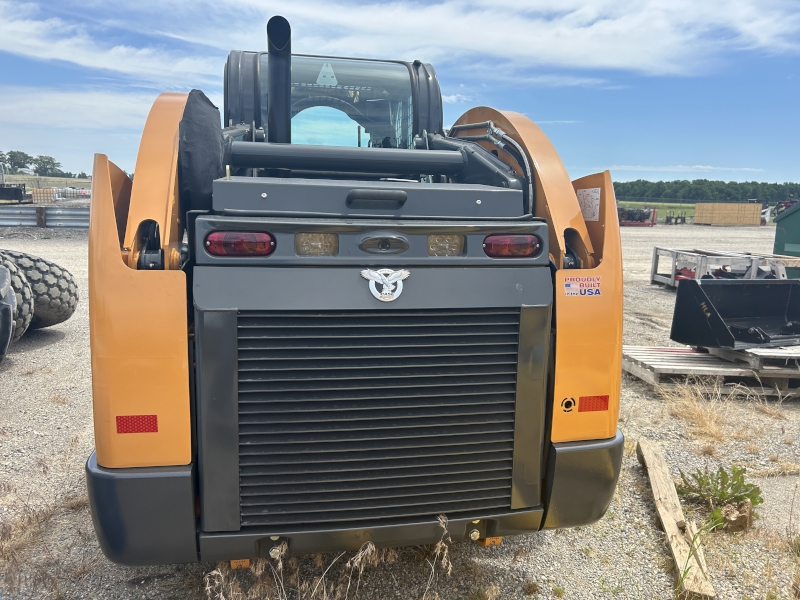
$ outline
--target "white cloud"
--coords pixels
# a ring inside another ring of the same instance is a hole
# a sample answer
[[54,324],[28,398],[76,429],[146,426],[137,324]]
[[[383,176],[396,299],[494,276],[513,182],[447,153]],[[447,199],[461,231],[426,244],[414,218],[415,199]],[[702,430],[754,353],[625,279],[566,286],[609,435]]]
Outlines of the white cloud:
[[[698,2],[691,0],[564,0],[555,5],[544,0],[442,0],[430,3],[408,0],[387,3],[374,0],[359,4],[352,0],[274,0],[267,4],[260,0],[230,0],[224,3],[208,0],[141,0],[137,2],[86,0],[61,0],[59,17],[37,5],[0,0],[0,50],[40,60],[62,60],[159,86],[172,88],[212,83],[219,86],[222,62],[229,49],[264,49],[266,45],[264,25],[271,14],[284,14],[294,26],[294,52],[390,58],[416,58],[473,69],[480,60],[488,66],[475,74],[482,79],[489,70],[512,76],[527,73],[528,68],[615,69],[651,74],[683,74],[699,72],[727,53],[744,50],[777,53],[800,52],[800,14],[796,0],[735,0]],[[603,79],[562,74],[523,77],[519,82],[537,85],[599,85]],[[137,43],[116,43],[112,38],[116,29],[136,33]],[[419,23],[439,24],[434,35]],[[91,21],[79,17],[91,13]]]
[[734,172],[764,172],[764,169],[747,167],[724,167],[700,165],[685,165],[663,166],[618,165],[612,165],[609,169],[613,171],[620,171],[624,172],[629,171],[660,172],[713,172],[717,171]]
[[[92,156],[95,152],[107,153],[112,161],[128,171],[133,171],[141,134],[150,109],[158,94],[152,91],[128,91],[113,87],[45,88],[0,85],[0,150],[21,150],[33,155],[42,154],[53,156],[62,163],[64,169],[75,172],[91,170]],[[210,100],[219,107],[222,98],[211,94]]]
[[158,93],[148,92],[123,91],[105,88],[93,87],[58,89],[0,85],[0,123],[25,125],[42,119],[36,115],[47,115],[47,127],[58,129],[102,129],[107,131],[120,130],[142,130],[149,110]]
[[0,0],[0,51],[39,60],[64,61],[99,71],[119,74],[139,82],[170,89],[191,87],[208,81],[219,85],[221,62],[217,59],[155,47],[137,47],[101,40],[103,32],[91,24],[71,22],[58,17],[36,18],[39,12],[34,4],[13,4],[5,0]]
[[[800,25],[796,3],[789,0],[729,0],[725,2],[686,0],[565,0],[556,6],[543,0],[447,0],[428,4],[409,0],[390,3],[368,2],[357,6],[349,2],[276,0],[266,8],[261,0],[233,0],[236,8],[224,7],[233,16],[248,11],[252,19],[265,21],[274,11],[284,14],[294,24],[298,51],[391,57],[414,56],[431,60],[470,60],[477,57],[524,61],[524,65],[622,69],[655,74],[691,72],[723,50],[764,49],[775,52],[799,50],[795,33]],[[444,23],[433,37],[420,23]],[[194,38],[220,40],[201,24],[206,33]],[[205,0],[205,10],[212,10],[213,3]],[[263,29],[259,28],[259,40],[263,45]],[[392,24],[388,27],[375,27],[375,23]],[[495,25],[502,14],[502,26]]]
[[445,103],[458,103],[469,102],[473,99],[469,96],[461,94],[454,94],[446,95],[442,94],[442,101]]

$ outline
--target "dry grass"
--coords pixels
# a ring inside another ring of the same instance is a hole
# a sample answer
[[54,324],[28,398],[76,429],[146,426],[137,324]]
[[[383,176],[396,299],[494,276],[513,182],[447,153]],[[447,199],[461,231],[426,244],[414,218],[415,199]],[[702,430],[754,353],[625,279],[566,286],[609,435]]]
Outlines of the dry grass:
[[89,507],[89,501],[87,495],[66,495],[63,501],[63,505],[67,510],[74,511],[80,510]]
[[542,590],[540,584],[536,582],[528,581],[523,586],[523,592],[527,595],[533,595],[538,593]]
[[715,445],[710,443],[702,446],[699,453],[703,456],[712,457],[716,456],[717,449]]
[[788,461],[780,461],[776,466],[760,469],[748,470],[748,475],[755,477],[771,477],[797,475],[800,474],[800,464],[795,463]]
[[776,402],[770,402],[767,397],[758,395],[752,399],[756,410],[761,413],[780,420],[787,420],[788,416],[783,406],[784,397],[780,396]]
[[624,441],[624,454],[630,456],[634,456],[636,453],[636,449],[637,441],[633,439],[626,437]]
[[745,449],[749,454],[756,455],[760,454],[762,447],[755,443],[748,443],[745,445]]
[[0,481],[0,497],[3,497],[12,493],[16,491],[16,486],[10,481]]
[[719,384],[713,383],[707,383],[701,380],[689,378],[685,383],[668,387],[664,386],[657,389],[658,394],[668,403],[670,414],[688,424],[689,434],[697,438],[715,441],[722,441],[725,437],[725,431],[724,427],[728,422],[727,416],[729,395],[725,393]]
[[85,489],[82,470],[71,470],[78,458],[79,438],[75,436],[61,457],[37,459],[36,466],[41,472],[57,480],[51,488],[55,491],[53,496],[35,492],[28,497],[21,496],[11,487],[3,486],[6,493],[4,503],[12,509],[15,516],[4,521],[0,527],[0,586],[4,597],[14,598],[19,590],[24,590],[32,597],[54,599],[77,597],[85,579],[94,569],[101,556],[93,535],[88,510],[88,500],[85,495],[64,494],[62,490]]
[[[280,556],[275,560],[260,559],[254,560],[249,569],[232,570],[228,562],[220,563],[203,577],[205,595],[210,600],[260,600],[268,598],[278,600],[344,600],[357,598],[367,568],[375,565],[395,563],[398,556],[394,549],[378,550],[371,542],[367,542],[348,559],[344,559],[346,552],[327,556],[319,554],[299,560],[295,558],[284,559],[287,549],[285,542],[280,547]],[[437,600],[439,596],[434,588],[441,573],[449,577],[452,570],[449,554],[450,537],[447,531],[447,518],[440,514],[439,521],[442,531],[441,539],[435,544],[419,547],[416,556],[418,562],[426,564],[429,570],[427,583],[420,600]],[[482,589],[488,600],[497,600],[499,592],[493,594],[491,585]]]

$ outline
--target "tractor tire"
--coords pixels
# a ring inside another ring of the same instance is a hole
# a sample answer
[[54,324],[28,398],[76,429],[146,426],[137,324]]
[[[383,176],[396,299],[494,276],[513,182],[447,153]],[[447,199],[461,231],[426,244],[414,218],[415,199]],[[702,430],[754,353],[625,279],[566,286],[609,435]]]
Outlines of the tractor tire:
[[15,293],[11,287],[11,275],[7,268],[0,266],[0,364],[7,353],[10,344],[14,326],[14,314],[17,306]]
[[0,252],[0,266],[4,267],[9,271],[11,278],[11,288],[13,289],[16,301],[16,309],[14,313],[11,340],[12,344],[21,338],[30,326],[34,312],[34,303],[32,290],[30,285],[25,276],[24,272],[16,267],[15,263],[8,257]]
[[40,329],[58,324],[70,318],[74,312],[79,299],[78,287],[71,273],[62,267],[39,257],[19,252],[6,250],[0,251],[23,272],[29,283],[33,293],[33,317],[30,324],[30,329]]

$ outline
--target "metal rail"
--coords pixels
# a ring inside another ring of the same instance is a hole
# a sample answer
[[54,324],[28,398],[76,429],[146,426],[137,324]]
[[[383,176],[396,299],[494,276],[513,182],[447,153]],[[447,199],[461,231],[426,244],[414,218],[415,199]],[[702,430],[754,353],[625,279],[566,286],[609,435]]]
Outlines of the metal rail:
[[90,207],[68,207],[28,205],[24,206],[17,205],[10,207],[0,207],[0,227],[42,227],[58,229],[77,229],[88,230]]

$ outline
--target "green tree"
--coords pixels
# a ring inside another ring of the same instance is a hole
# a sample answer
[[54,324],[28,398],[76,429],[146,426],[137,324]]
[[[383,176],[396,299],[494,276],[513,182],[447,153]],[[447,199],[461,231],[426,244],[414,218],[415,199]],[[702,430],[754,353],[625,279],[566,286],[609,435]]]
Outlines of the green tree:
[[41,176],[56,175],[61,173],[60,169],[61,164],[52,157],[44,155],[40,155],[32,160],[33,167],[36,174]]
[[800,183],[735,182],[726,182],[701,179],[691,181],[681,180],[666,182],[653,182],[642,180],[614,183],[615,194],[622,199],[667,200],[688,200],[692,202],[714,201],[719,202],[744,202],[753,199],[774,204],[789,199],[792,194],[796,197],[800,197]]
[[6,156],[8,166],[11,173],[18,173],[20,169],[28,168],[34,160],[32,156],[20,151],[9,151]]

